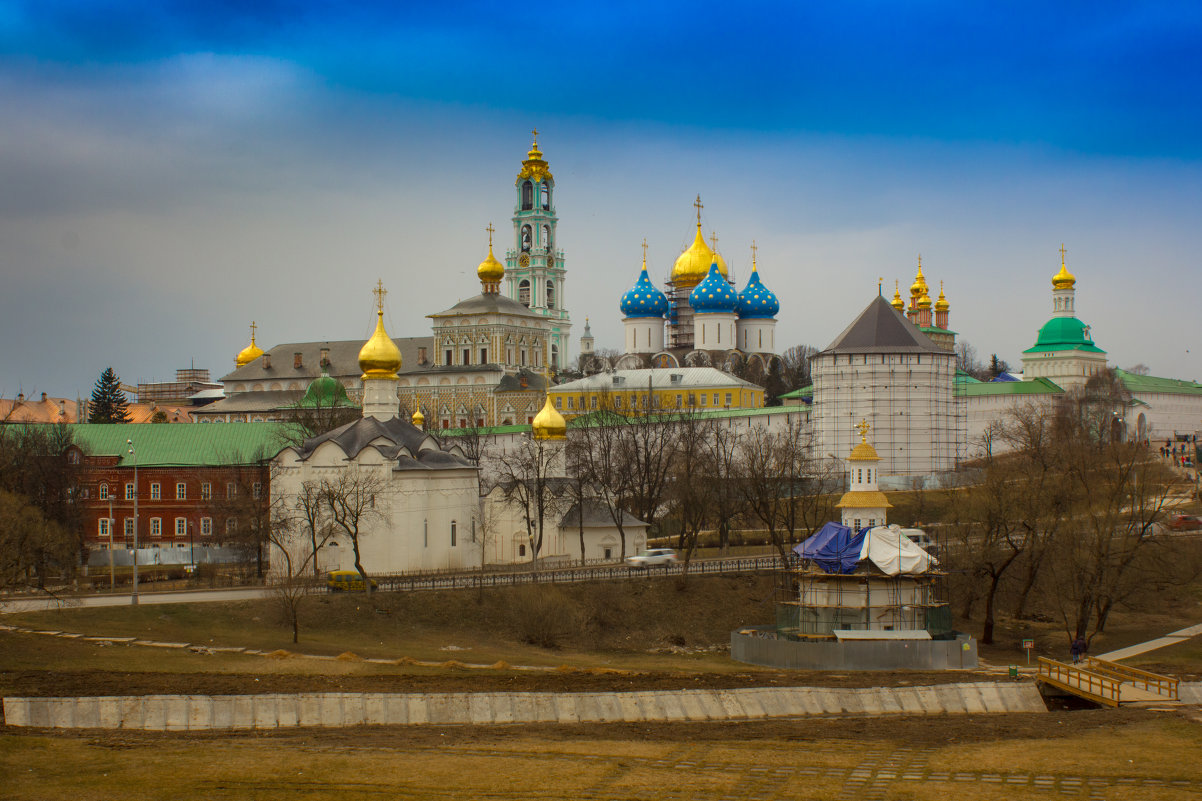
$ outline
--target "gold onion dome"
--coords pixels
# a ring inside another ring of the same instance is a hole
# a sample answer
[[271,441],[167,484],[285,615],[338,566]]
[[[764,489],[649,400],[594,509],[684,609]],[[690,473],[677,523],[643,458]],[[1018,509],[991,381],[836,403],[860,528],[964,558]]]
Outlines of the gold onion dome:
[[527,179],[553,184],[554,180],[547,163],[537,145],[537,130],[532,132],[534,138],[530,150],[517,177],[518,182]]
[[728,277],[727,266],[723,258],[706,243],[702,235],[700,223],[698,223],[694,242],[676,259],[671,276],[671,281],[696,284],[703,280],[707,275],[712,264],[716,264],[719,272],[723,277]]
[[252,362],[262,356],[264,351],[257,346],[255,339],[255,323],[251,323],[251,340],[250,344],[236,355],[235,361],[237,367],[242,367]]
[[950,309],[950,305],[945,296],[943,286],[943,282],[941,281],[940,293],[934,305],[935,311],[947,311]]
[[932,303],[931,299],[925,287],[917,302],[918,309],[928,309],[931,307]]
[[532,424],[532,432],[535,440],[561,440],[566,439],[566,420],[554,407],[548,394],[543,408],[535,417]]
[[880,461],[881,459],[871,444],[867,443],[866,436],[870,426],[864,419],[856,426],[861,434],[861,442],[854,447],[848,458],[849,460],[864,461]]
[[915,280],[910,289],[911,297],[916,301],[928,291],[928,287],[924,276],[922,272],[921,261],[921,257],[918,258],[918,267]]
[[420,409],[416,409],[411,418],[412,424],[419,429],[424,427],[425,418]]
[[905,304],[900,295],[899,282],[895,281],[895,293],[891,305],[900,312],[904,310]]
[[380,281],[374,291],[377,296],[377,324],[373,334],[359,352],[359,365],[363,372],[362,379],[397,379],[397,371],[402,367],[402,356],[397,346],[388,335],[383,324],[383,298],[386,293]]
[[1062,260],[1061,268],[1058,273],[1053,277],[1052,282],[1054,289],[1072,289],[1075,284],[1075,276],[1070,273],[1067,269],[1064,256],[1065,250],[1062,244],[1061,250]]
[[495,258],[490,237],[489,251],[487,256],[479,265],[477,271],[478,276],[481,282],[490,283],[498,283],[504,278],[504,266]]

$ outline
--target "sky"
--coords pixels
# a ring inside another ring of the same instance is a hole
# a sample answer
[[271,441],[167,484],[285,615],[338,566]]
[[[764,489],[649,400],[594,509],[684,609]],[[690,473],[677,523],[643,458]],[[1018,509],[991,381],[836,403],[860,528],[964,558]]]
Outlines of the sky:
[[741,289],[756,241],[761,279],[781,298],[777,344],[825,347],[884,288],[909,287],[919,254],[934,295],[941,280],[951,305],[950,326],[984,358],[994,353],[1016,367],[1051,312],[1051,283],[1063,242],[1077,283],[1076,310],[1115,366],[1147,365],[1155,375],[1202,380],[1197,304],[1202,285],[1202,5],[1190,2],[715,2],[581,4],[268,2],[88,2],[0,0],[0,395],[87,396],[103,368],[112,366],[126,383],[172,379],[175,369],[194,365],[224,376],[257,321],[259,344],[366,338],[374,326],[372,286],[381,278],[388,289],[386,325],[393,336],[427,335],[427,316],[481,290],[474,269],[487,253],[487,224],[499,228],[499,250],[511,244],[516,175],[535,129],[553,173],[574,338],[588,316],[598,347],[622,347],[620,296],[637,278],[646,237],[650,272],[660,285],[694,233],[694,197]]

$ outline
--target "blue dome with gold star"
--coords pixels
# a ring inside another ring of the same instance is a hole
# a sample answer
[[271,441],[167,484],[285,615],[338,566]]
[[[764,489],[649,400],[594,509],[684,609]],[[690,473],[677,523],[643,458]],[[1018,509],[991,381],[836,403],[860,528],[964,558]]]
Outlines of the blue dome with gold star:
[[753,261],[753,269],[746,288],[738,294],[736,311],[741,319],[763,319],[774,318],[779,311],[780,307],[778,299],[774,293],[761,283],[757,268]]
[[646,266],[645,261],[640,276],[635,285],[622,296],[620,304],[620,309],[626,317],[637,318],[650,318],[655,317],[662,318],[668,310],[668,302],[666,296],[651,283]]
[[718,265],[715,261],[711,266],[706,278],[695,287],[689,297],[689,303],[695,313],[717,313],[724,312],[729,313],[734,311],[738,300],[735,291],[719,271]]

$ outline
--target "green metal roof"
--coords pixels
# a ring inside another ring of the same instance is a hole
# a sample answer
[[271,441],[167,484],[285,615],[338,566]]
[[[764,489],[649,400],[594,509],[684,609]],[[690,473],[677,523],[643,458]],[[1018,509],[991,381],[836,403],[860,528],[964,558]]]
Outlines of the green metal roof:
[[1057,317],[1051,319],[1040,328],[1035,345],[1022,352],[1031,353],[1043,351],[1056,351],[1073,350],[1097,353],[1106,353],[1093,343],[1089,335],[1089,326],[1074,317]]
[[[697,416],[702,419],[722,419],[753,417],[783,413],[796,414],[806,410],[793,406],[776,406],[772,407],[696,410]],[[430,431],[438,436],[454,437],[477,433],[486,435],[530,432],[531,428],[528,424],[519,425],[484,427],[477,429],[443,429]],[[574,417],[568,421],[568,428],[590,427],[603,424],[596,413]],[[611,424],[621,424],[627,422],[628,417],[615,412],[603,418]],[[665,410],[656,415],[657,419],[670,420],[678,416],[676,410]]]
[[131,438],[135,446],[138,466],[197,466],[251,464],[276,455],[286,444],[289,426],[278,423],[241,423],[195,424],[75,424],[70,426],[75,442],[89,455],[119,456],[123,465],[132,464],[126,440]]
[[982,383],[981,381],[970,374],[958,368],[957,369],[954,379],[955,385],[966,384]]
[[1018,381],[1013,381],[962,383],[957,386],[957,392],[969,397],[1063,394],[1064,390],[1059,386],[1047,378],[1040,377],[1028,380]]
[[1115,373],[1130,392],[1202,395],[1202,385],[1197,382],[1135,374],[1116,367]]
[[808,385],[777,396],[780,399],[798,399],[812,397],[813,393],[813,384]]

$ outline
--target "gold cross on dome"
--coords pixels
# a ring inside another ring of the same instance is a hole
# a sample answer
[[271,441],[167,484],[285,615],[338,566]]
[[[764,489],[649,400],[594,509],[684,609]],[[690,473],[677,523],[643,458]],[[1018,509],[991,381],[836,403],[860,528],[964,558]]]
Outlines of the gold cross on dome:
[[643,251],[643,260],[644,266],[646,265],[647,249],[648,247],[646,238],[643,238],[641,247]]
[[866,436],[871,426],[867,423],[865,419],[862,419],[860,423],[854,427],[859,430],[862,439],[862,443],[866,443]]
[[700,195],[698,194],[695,201],[693,205],[696,209],[697,221],[698,226],[700,227],[701,219],[701,209],[704,208],[700,198]]
[[718,238],[716,232],[711,231],[711,250],[717,253],[716,245]]
[[491,221],[485,229],[488,233],[489,237],[489,247],[491,251],[493,243],[493,233],[496,231]]
[[373,289],[373,294],[376,295],[378,311],[383,312],[384,298],[387,293],[383,286],[382,279],[379,279],[376,288]]
[[250,328],[252,341],[254,341],[257,328],[256,321],[251,321]]
[[1065,259],[1066,249],[1063,243],[1059,249],[1062,257],[1062,264],[1066,263],[1065,262]]
[[756,262],[756,257],[758,248],[755,240],[752,240],[751,247],[753,264],[753,268]]
[[532,135],[534,140],[534,144],[537,145],[537,137],[539,132],[538,132],[536,128],[532,130]]

